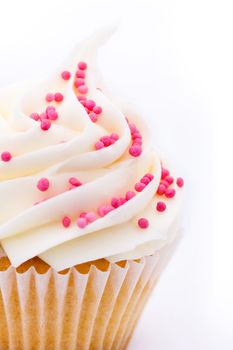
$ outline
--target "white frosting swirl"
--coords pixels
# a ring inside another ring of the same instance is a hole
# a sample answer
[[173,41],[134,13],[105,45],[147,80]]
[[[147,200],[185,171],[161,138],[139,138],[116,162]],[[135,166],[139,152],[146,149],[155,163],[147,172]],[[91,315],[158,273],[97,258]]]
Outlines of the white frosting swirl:
[[[170,229],[177,219],[181,199],[179,189],[175,198],[165,201],[168,209],[163,213],[156,212],[155,207],[156,200],[161,200],[155,195],[161,176],[161,165],[159,156],[152,151],[145,126],[134,112],[129,109],[117,107],[106,95],[105,90],[101,91],[95,79],[94,53],[97,48],[108,36],[97,35],[78,46],[70,58],[52,77],[42,82],[32,82],[3,89],[0,93],[0,153],[7,150],[13,155],[11,162],[0,162],[0,237],[2,245],[12,264],[16,266],[37,255],[58,271],[76,264],[101,258],[108,258],[111,262],[127,258],[137,258],[151,253],[169,238]],[[135,184],[147,172],[153,173],[154,178],[145,189],[123,205],[81,229],[76,224],[77,215],[84,211],[95,211],[99,206],[109,202],[113,196],[122,196],[127,190],[133,190]],[[68,81],[62,80],[60,74],[63,69],[69,70],[74,77],[78,61],[85,61],[88,65],[87,78],[88,98],[93,100],[104,109],[97,123],[93,123],[89,118],[85,109],[77,99],[73,86],[73,77]],[[60,91],[64,96],[64,100],[55,106],[60,118],[45,132],[41,130],[39,123],[28,117],[33,111],[44,111],[48,104],[44,97],[50,91]],[[143,138],[143,154],[136,158],[131,157],[128,152],[131,141],[130,131],[125,118],[126,115],[139,128]],[[109,147],[96,151],[93,146],[100,137],[113,132],[119,134],[119,140]],[[47,192],[40,192],[35,185],[42,176],[48,178],[51,185]],[[77,177],[84,184],[68,192],[67,182],[70,177]],[[141,216],[149,219],[150,225],[148,229],[142,231],[136,223]],[[63,228],[61,221],[66,214],[73,219],[70,228]],[[33,204],[42,201],[38,206]]]

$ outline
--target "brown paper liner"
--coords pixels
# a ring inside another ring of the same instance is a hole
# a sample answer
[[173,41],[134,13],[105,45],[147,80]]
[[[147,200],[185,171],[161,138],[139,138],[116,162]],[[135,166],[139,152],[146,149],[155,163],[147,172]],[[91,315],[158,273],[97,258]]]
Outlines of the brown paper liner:
[[178,238],[150,256],[142,258],[138,261],[129,261],[116,264],[99,263],[93,264],[91,263],[80,271],[76,268],[71,268],[63,273],[59,273],[49,267],[46,272],[40,274],[34,266],[20,272],[11,266],[0,272],[0,350],[7,350],[89,350],[119,350],[126,349],[128,343],[146,302],[161,273],[176,247]]

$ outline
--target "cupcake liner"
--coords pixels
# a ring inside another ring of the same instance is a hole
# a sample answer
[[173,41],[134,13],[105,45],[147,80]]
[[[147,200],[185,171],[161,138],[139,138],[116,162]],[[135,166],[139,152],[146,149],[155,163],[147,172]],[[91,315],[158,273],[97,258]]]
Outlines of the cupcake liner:
[[9,349],[20,350],[34,349],[47,350],[70,350],[74,349],[83,350],[89,349],[96,350],[125,349],[130,339],[138,319],[149,296],[161,273],[172,254],[179,239],[175,240],[164,247],[156,251],[154,255],[135,261],[128,260],[125,264],[111,264],[103,271],[92,265],[86,273],[82,273],[73,267],[63,274],[57,272],[51,268],[45,274],[40,274],[32,267],[23,273],[18,273],[15,268],[11,266],[5,271],[0,272],[0,349],[5,350]]

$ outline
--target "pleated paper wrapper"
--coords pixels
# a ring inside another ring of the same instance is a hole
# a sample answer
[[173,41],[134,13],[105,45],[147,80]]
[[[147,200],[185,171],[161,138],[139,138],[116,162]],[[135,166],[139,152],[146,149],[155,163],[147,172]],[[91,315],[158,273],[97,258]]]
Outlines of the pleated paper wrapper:
[[104,272],[92,264],[87,273],[80,273],[74,268],[70,268],[66,274],[61,274],[50,268],[45,274],[39,274],[33,266],[23,273],[19,273],[11,266],[5,271],[0,272],[0,350],[30,350],[34,349],[47,350],[86,350],[90,349],[95,350],[126,349],[135,327],[146,302],[161,273],[172,254],[179,240],[175,239],[151,256],[145,257],[137,261],[128,260],[123,267],[112,262]]

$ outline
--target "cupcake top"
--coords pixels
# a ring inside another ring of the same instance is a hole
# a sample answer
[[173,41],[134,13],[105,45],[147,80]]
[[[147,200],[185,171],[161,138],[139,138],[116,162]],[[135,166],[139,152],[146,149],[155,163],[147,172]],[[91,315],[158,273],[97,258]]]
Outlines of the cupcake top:
[[96,79],[95,58],[96,49],[110,36],[108,32],[98,34],[83,42],[76,48],[69,59],[53,74],[43,82],[34,81],[9,87],[1,90],[0,97],[0,232],[1,244],[13,266],[17,266],[34,256],[38,256],[58,271],[77,264],[101,258],[105,258],[112,262],[128,259],[135,259],[152,253],[173,237],[177,230],[183,182],[151,146],[150,139],[146,126],[137,113],[127,106],[116,105],[100,82]]

